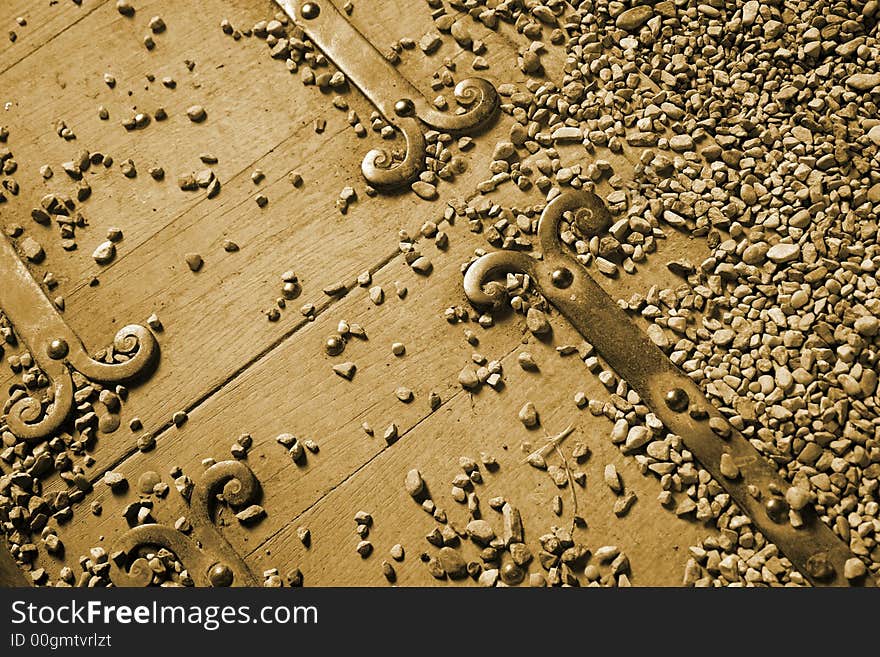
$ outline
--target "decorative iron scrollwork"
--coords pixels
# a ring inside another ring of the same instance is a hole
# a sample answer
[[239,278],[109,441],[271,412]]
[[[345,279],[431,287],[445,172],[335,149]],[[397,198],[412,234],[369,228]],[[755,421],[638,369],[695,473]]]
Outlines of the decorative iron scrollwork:
[[219,496],[232,508],[240,508],[259,500],[260,486],[256,477],[247,465],[240,461],[231,460],[216,463],[206,470],[190,495],[190,523],[193,529],[190,536],[170,527],[156,523],[140,525],[124,532],[113,553],[118,557],[112,561],[110,576],[115,586],[130,587],[142,587],[151,584],[154,574],[147,560],[140,555],[147,547],[164,548],[174,553],[187,569],[195,586],[256,586],[256,580],[243,560],[215,526],[213,507]]
[[403,134],[406,145],[406,153],[401,161],[395,161],[385,149],[374,149],[367,154],[362,164],[362,175],[377,189],[390,190],[413,182],[425,167],[426,149],[423,126],[454,134],[470,133],[482,130],[496,115],[500,105],[498,93],[490,81],[474,76],[460,81],[454,89],[455,98],[461,108],[461,112],[441,112],[434,108],[424,97],[343,15],[330,0],[302,3],[297,0],[275,0],[292,20],[298,21],[309,38],[377,108],[387,122]]
[[33,443],[43,440],[59,430],[69,418],[74,406],[74,385],[71,371],[76,370],[91,380],[101,383],[121,383],[132,382],[150,373],[158,362],[159,344],[148,328],[134,324],[126,326],[117,332],[114,342],[115,352],[129,357],[123,362],[103,363],[91,357],[81,342],[43,292],[6,238],[0,238],[0,306],[31,353],[36,364],[52,382],[45,401],[29,396],[16,400],[9,409],[6,420],[9,430],[20,439]]
[[[565,247],[560,237],[560,224],[567,213],[587,209],[597,212],[606,212],[603,201],[593,192],[583,190],[559,194],[547,205],[540,218],[537,230],[542,258],[537,259],[521,252],[499,251],[483,255],[470,265],[464,277],[464,290],[470,301],[478,307],[498,308],[506,299],[506,287],[495,279],[503,273],[527,273],[537,291],[559,310],[621,377],[632,387],[663,423],[669,432],[676,434],[759,529],[816,585],[848,585],[843,575],[845,562],[853,556],[846,545],[811,510],[803,509],[803,526],[795,527],[787,521],[787,508],[775,503],[772,491],[785,490],[787,484],[741,433],[733,428],[722,437],[711,428],[709,419],[727,423],[709,402],[697,384],[675,366],[672,362],[624,312]],[[722,458],[730,459],[738,465],[737,477],[726,476],[720,465]],[[768,501],[767,509],[751,490],[759,490]],[[822,563],[823,576],[816,576],[816,563]],[[863,585],[874,585],[872,578],[866,578]]]

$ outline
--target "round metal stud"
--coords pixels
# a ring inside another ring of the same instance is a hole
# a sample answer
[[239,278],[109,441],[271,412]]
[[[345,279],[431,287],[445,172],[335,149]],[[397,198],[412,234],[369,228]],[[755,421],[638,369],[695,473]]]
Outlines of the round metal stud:
[[672,410],[676,412],[682,412],[687,409],[690,401],[687,392],[681,388],[672,388],[665,395],[664,400],[667,406]]
[[502,581],[509,586],[515,586],[522,582],[525,576],[525,571],[514,563],[506,563],[501,569],[500,576]]
[[563,267],[553,271],[551,275],[551,281],[555,287],[563,289],[569,287],[573,281],[573,274],[567,267]]
[[412,115],[415,111],[415,106],[412,100],[405,98],[396,101],[394,107],[395,113],[399,116],[404,117]]
[[339,355],[344,349],[345,343],[342,337],[338,335],[331,335],[326,339],[325,346],[325,350],[328,355],[333,356]]
[[312,2],[308,2],[303,5],[301,10],[301,14],[304,19],[311,20],[316,18],[320,13],[320,8],[316,3]]
[[51,341],[47,348],[47,353],[51,359],[58,360],[64,358],[69,352],[69,347],[65,340],[59,338]]
[[764,506],[768,516],[772,521],[778,524],[787,521],[789,507],[786,501],[780,497],[775,496],[767,499]]
[[299,295],[300,291],[299,284],[296,282],[285,282],[282,287],[282,296],[286,299],[291,300],[295,298]]
[[221,563],[217,563],[211,567],[208,573],[208,577],[213,587],[228,587],[232,584],[234,577],[232,570],[226,565]]

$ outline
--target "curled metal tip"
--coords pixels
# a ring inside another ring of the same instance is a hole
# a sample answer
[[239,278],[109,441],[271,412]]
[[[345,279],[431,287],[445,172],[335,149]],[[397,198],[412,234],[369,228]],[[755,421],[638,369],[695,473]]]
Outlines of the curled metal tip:
[[202,476],[193,493],[191,517],[194,522],[209,524],[213,522],[212,517],[211,505],[222,490],[223,498],[227,504],[234,508],[239,508],[245,505],[256,501],[260,494],[260,488],[258,480],[249,467],[239,461],[227,460],[215,464],[208,468]]
[[498,276],[508,273],[533,273],[536,263],[533,258],[523,253],[511,251],[499,251],[480,256],[466,271],[464,281],[465,294],[473,305],[479,308],[499,309],[507,299],[507,293],[505,285],[496,280]]
[[92,380],[105,383],[127,382],[147,374],[157,363],[159,354],[159,346],[157,340],[149,330],[141,325],[132,324],[124,327],[118,331],[114,339],[114,348],[118,353],[133,354],[129,359],[123,362],[110,364],[97,361],[89,356],[80,343],[72,345],[67,360],[73,368]]
[[493,84],[484,78],[472,77],[459,81],[454,90],[454,95],[459,104],[467,108],[465,112],[459,113],[441,112],[426,106],[418,110],[418,117],[427,125],[438,130],[451,133],[471,132],[479,130],[487,125],[494,117],[500,105],[498,93]]
[[109,364],[97,361],[90,356],[78,340],[65,341],[60,339],[51,340],[45,347],[46,356],[51,360],[38,359],[38,363],[53,383],[52,394],[47,404],[31,396],[16,401],[10,409],[6,421],[10,431],[16,436],[30,443],[35,443],[54,435],[68,420],[74,407],[74,388],[70,368],[75,369],[91,380],[103,383],[129,382],[145,375],[157,364],[159,353],[159,345],[152,333],[141,325],[129,325],[122,328],[115,336],[114,347],[118,353],[134,353],[126,362]]
[[40,400],[30,396],[20,399],[14,403],[10,409],[6,419],[6,424],[13,435],[29,443],[37,443],[57,432],[64,424],[70,415],[73,408],[74,396],[74,388],[70,372],[65,368],[56,375],[53,381],[54,393],[53,398],[45,409]]
[[121,536],[117,547],[131,563],[126,570],[124,563],[114,561],[111,571],[111,580],[118,586],[149,586],[154,576],[146,560],[137,555],[144,548],[152,546],[167,548],[186,566],[196,586],[255,586],[255,580],[248,567],[235,550],[217,530],[211,515],[211,507],[221,489],[225,502],[235,509],[255,501],[260,491],[259,481],[248,466],[238,461],[230,460],[217,463],[206,470],[193,491],[192,504],[189,515],[193,530],[192,538],[164,525],[152,523],[132,528]]
[[383,149],[374,149],[368,152],[362,163],[362,173],[370,184],[380,190],[391,190],[405,186],[414,181],[424,168],[426,149],[425,139],[420,127],[415,119],[407,117],[401,117],[395,121],[397,128],[403,133],[406,144],[406,154],[403,160],[398,162],[393,161],[388,151]]
[[190,540],[183,534],[174,529],[160,524],[150,523],[133,528],[122,534],[113,552],[120,551],[129,559],[133,559],[128,567],[114,559],[110,571],[111,582],[120,587],[145,587],[150,585],[154,574],[146,559],[136,556],[140,549],[150,547],[165,548],[174,554],[188,569],[196,586],[210,586],[207,574],[206,555]]

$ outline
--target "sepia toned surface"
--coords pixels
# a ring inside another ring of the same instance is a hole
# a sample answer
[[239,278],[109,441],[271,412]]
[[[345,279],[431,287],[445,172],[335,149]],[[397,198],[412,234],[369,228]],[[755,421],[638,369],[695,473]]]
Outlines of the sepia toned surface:
[[[76,341],[94,355],[128,324],[146,326],[158,341],[158,361],[120,392],[114,378],[72,377],[78,391],[66,425],[41,440],[17,437],[5,406],[0,516],[14,555],[34,584],[378,585],[535,584],[678,585],[869,583],[878,563],[879,418],[876,412],[878,119],[870,59],[876,52],[876,5],[853,2],[848,15],[817,7],[807,19],[784,5],[661,3],[358,2],[316,15],[343,22],[381,58],[399,58],[382,76],[352,47],[314,38],[329,60],[270,1],[118,2],[5,3],[0,21],[17,35],[0,46],[4,182],[0,224]],[[663,413],[619,379],[584,341],[595,327],[574,325],[539,296],[550,280],[506,279],[513,309],[482,316],[465,294],[462,267],[484,251],[542,252],[536,225],[548,200],[573,188],[595,188],[611,214],[566,216],[559,242],[628,316],[717,406],[717,446],[735,429],[777,467],[780,484],[761,489],[756,512],[740,513],[725,488],[751,485],[745,462],[694,463],[688,435],[671,436],[655,417]],[[48,375],[62,361],[13,320],[18,307],[2,309],[17,336],[3,344],[3,394],[45,396],[31,359]],[[673,34],[686,23],[690,39],[722,43],[720,24],[767,50],[780,39],[804,57],[784,70],[748,75],[749,47],[727,43],[729,66],[711,54],[713,74]],[[455,84],[482,77],[481,104],[497,89],[499,110],[468,121],[456,116]],[[408,163],[422,138],[428,159],[405,173],[368,168],[371,148],[393,148]],[[798,572],[786,557],[810,548],[818,531],[843,555],[830,575],[823,557]],[[789,549],[768,543],[758,530],[770,522],[796,528]],[[35,216],[49,194],[70,196],[74,210]],[[840,47],[812,52],[809,21]],[[387,96],[402,88],[415,97],[411,112]],[[516,511],[522,517],[523,538],[503,536]],[[138,351],[125,344],[118,365]],[[651,52],[664,53],[652,72]]]

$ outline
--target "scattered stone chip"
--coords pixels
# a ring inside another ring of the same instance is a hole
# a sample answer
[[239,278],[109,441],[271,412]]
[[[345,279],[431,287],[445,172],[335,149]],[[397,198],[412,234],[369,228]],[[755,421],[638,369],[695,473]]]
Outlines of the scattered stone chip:
[[197,123],[203,122],[207,117],[207,113],[204,107],[200,105],[193,105],[187,108],[186,113],[188,117],[192,122]]
[[729,453],[723,453],[720,460],[720,470],[722,475],[726,478],[732,480],[738,479],[740,475],[740,471],[733,458]]
[[186,263],[189,268],[192,272],[196,272],[200,271],[204,263],[202,257],[197,253],[187,253],[184,257]]
[[532,307],[527,312],[526,321],[527,327],[535,336],[544,336],[550,333],[551,329],[550,325],[544,313],[536,308]]
[[522,406],[518,414],[518,418],[526,428],[534,428],[538,426],[539,422],[539,416],[535,405],[529,401]]
[[607,486],[614,492],[618,494],[623,493],[623,484],[615,466],[612,464],[607,464],[604,469],[603,478]]
[[459,552],[453,548],[448,546],[440,547],[438,558],[443,569],[451,579],[461,579],[468,576],[467,565],[464,559],[460,556]]
[[624,495],[616,500],[613,507],[614,514],[618,517],[622,517],[626,515],[638,499],[636,495],[633,491],[627,491]]
[[116,252],[116,247],[112,241],[108,240],[109,241],[102,242],[94,251],[92,255],[93,259],[99,264],[104,265],[109,264],[115,258]]
[[134,16],[135,12],[135,7],[127,0],[117,0],[116,4],[116,8],[119,13],[124,16],[130,17]]
[[383,434],[384,439],[387,444],[391,444],[397,440],[399,436],[399,431],[397,426],[395,423],[391,423],[385,430]]
[[496,535],[490,524],[484,520],[480,519],[470,520],[466,527],[467,534],[473,541],[479,545],[484,546],[488,545],[492,539],[494,539]]
[[844,563],[844,576],[847,580],[854,581],[863,578],[867,572],[866,566],[862,560],[856,557],[851,557]]
[[411,497],[416,498],[420,497],[425,492],[425,484],[420,472],[416,469],[411,469],[407,474],[404,482],[406,491]]

